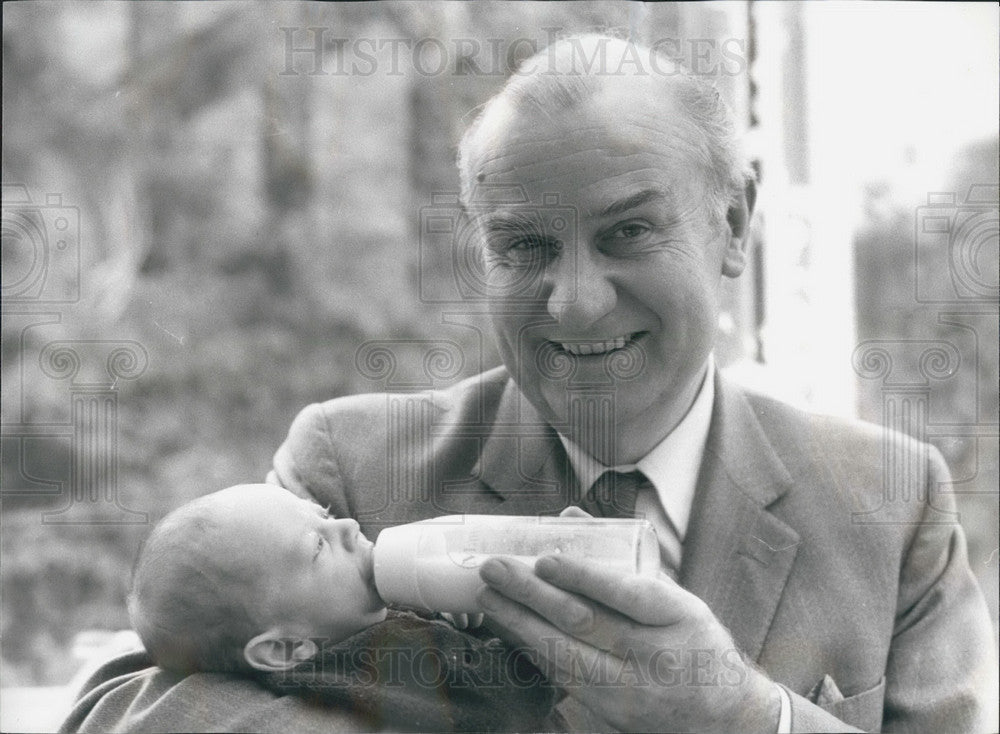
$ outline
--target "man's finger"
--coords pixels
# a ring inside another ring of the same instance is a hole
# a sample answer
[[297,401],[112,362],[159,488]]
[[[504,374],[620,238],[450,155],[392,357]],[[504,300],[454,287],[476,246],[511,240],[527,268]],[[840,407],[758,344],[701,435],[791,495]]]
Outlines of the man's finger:
[[564,633],[530,610],[497,592],[487,588],[479,593],[480,603],[488,610],[487,614],[491,627],[504,639],[515,646],[522,647],[534,652],[533,661],[553,684],[564,689],[582,688],[601,680],[607,681],[606,670],[616,664],[620,667],[620,660]]
[[596,649],[623,656],[627,650],[644,650],[649,644],[648,628],[602,604],[574,593],[570,593],[540,579],[521,563],[498,558],[489,560],[483,567],[482,576],[497,591],[520,606],[535,613],[549,625],[548,631],[555,629]]
[[536,562],[535,571],[539,578],[562,589],[594,600],[625,615],[635,621],[645,625],[662,626],[674,624],[699,611],[700,600],[666,577],[656,577],[628,575],[593,564],[563,556],[546,556]]
[[588,627],[593,621],[592,605],[565,591],[539,579],[531,569],[523,563],[503,558],[493,558],[486,561],[481,568],[480,575],[488,585],[505,596],[530,609],[571,634]]

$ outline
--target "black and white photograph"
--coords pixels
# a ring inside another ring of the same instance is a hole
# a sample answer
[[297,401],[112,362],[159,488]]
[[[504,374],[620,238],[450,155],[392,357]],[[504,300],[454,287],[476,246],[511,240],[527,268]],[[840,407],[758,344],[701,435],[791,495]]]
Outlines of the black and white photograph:
[[957,732],[997,732],[1000,496],[1000,8],[995,3],[728,0],[708,2],[386,0],[382,2],[29,0],[2,4],[2,222],[0,467],[0,732]]

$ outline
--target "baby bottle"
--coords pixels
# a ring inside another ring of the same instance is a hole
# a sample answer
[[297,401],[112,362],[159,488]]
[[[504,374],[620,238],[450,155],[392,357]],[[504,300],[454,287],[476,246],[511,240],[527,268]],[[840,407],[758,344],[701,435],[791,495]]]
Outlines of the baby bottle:
[[551,554],[563,554],[598,564],[626,575],[635,574],[656,575],[660,564],[659,546],[652,526],[646,520],[562,517],[469,515],[450,515],[388,528],[381,531],[373,548],[375,586],[385,602],[432,611],[457,613],[482,611],[476,601],[477,592],[485,585],[478,574],[481,564],[491,556],[511,557],[532,567],[538,557]]

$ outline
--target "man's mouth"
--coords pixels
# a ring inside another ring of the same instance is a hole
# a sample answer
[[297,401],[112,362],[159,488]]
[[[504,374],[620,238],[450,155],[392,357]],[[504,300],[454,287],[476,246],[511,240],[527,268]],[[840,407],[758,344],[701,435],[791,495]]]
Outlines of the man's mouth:
[[584,356],[599,355],[621,349],[645,332],[635,332],[625,335],[603,340],[577,340],[566,342],[556,342],[560,348],[566,352],[575,356]]

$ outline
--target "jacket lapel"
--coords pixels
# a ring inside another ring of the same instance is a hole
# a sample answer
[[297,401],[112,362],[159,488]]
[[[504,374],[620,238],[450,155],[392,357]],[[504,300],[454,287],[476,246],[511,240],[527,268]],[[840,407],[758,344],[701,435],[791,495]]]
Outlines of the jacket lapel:
[[698,481],[693,510],[684,545],[680,583],[706,602],[720,620],[731,632],[738,647],[752,660],[758,658],[794,560],[800,540],[799,534],[766,509],[791,488],[791,477],[764,433],[743,393],[717,377],[712,424]]
[[[717,376],[713,416],[684,547],[680,583],[705,601],[731,633],[740,649],[752,659],[758,658],[801,540],[796,532],[767,509],[791,488],[792,479],[759,424],[742,392]],[[501,398],[491,433],[486,439],[475,472],[483,483],[505,500],[492,508],[500,514],[554,514],[570,504],[577,491],[567,455],[556,434],[510,380]]]
[[476,471],[481,481],[505,500],[496,507],[496,511],[505,514],[523,514],[532,515],[557,513],[570,504],[574,479],[566,453],[557,435],[519,390],[513,380],[509,380],[501,397],[491,434],[486,439]]

